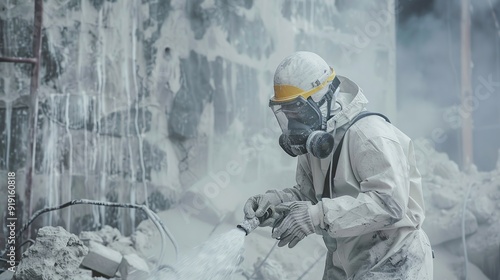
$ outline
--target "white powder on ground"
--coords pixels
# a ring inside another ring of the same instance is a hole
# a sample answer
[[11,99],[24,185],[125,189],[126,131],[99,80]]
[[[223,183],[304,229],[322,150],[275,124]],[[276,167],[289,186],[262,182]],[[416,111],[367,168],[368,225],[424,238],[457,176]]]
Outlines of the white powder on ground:
[[166,279],[191,280],[201,279],[214,280],[230,280],[238,269],[243,259],[245,232],[239,229],[234,229],[207,241],[193,250],[193,252],[183,258],[176,263],[167,271],[161,271],[158,275],[154,275],[150,280],[162,280]]

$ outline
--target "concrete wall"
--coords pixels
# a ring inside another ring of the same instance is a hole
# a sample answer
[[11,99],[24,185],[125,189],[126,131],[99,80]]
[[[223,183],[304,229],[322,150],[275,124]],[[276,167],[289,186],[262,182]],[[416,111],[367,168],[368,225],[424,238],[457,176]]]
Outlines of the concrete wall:
[[[395,9],[393,0],[376,1],[252,0],[163,0],[159,1],[47,0],[45,4],[42,50],[42,65],[38,101],[35,165],[32,202],[35,209],[60,204],[71,199],[82,198],[120,202],[144,203],[146,199],[150,207],[158,211],[166,209],[178,201],[184,191],[226,162],[224,155],[241,148],[236,144],[255,140],[256,135],[270,140],[265,154],[252,155],[257,159],[246,163],[256,169],[267,170],[274,167],[265,160],[285,161],[277,143],[277,126],[267,104],[272,88],[272,75],[277,64],[286,56],[297,49],[317,52],[336,68],[339,74],[349,76],[360,84],[371,102],[370,110],[383,112],[395,119]],[[27,97],[29,93],[30,66],[0,63],[0,171],[16,171],[20,204],[28,199],[23,195],[27,139]],[[0,56],[31,56],[31,40],[33,25],[33,3],[25,0],[8,0],[0,3]],[[130,211],[79,206],[69,210],[47,214],[37,221],[37,225],[71,225],[70,231],[98,228],[104,223],[116,226],[126,233],[144,216]],[[293,173],[294,163],[289,161],[282,169]],[[4,213],[6,201],[0,201],[0,215]],[[0,193],[6,192],[6,182],[2,179]]]

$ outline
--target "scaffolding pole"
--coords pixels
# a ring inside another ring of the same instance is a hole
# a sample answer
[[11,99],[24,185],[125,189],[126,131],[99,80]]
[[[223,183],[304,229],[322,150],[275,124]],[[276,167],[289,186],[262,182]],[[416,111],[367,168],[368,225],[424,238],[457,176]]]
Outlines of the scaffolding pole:
[[473,161],[473,136],[472,132],[473,128],[473,112],[471,109],[472,96],[471,73],[471,29],[470,8],[470,4],[469,0],[462,0],[461,3],[461,98],[462,108],[467,111],[467,114],[462,114],[462,167],[465,169],[469,168]]

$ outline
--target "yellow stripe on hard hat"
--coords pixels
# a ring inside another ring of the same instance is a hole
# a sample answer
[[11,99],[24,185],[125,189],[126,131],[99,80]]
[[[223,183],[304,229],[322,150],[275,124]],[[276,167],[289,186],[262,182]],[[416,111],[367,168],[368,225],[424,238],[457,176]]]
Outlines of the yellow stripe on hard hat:
[[320,85],[308,91],[304,91],[297,87],[290,85],[274,85],[274,95],[270,100],[277,102],[282,102],[291,100],[299,96],[301,96],[306,99],[326,86],[330,82],[335,78],[336,74],[333,68],[331,68],[332,72],[330,76]]

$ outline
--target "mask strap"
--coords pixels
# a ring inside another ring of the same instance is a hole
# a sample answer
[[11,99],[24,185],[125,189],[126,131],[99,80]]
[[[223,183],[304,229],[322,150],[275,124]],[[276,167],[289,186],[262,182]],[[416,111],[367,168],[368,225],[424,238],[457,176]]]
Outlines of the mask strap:
[[327,126],[327,122],[329,117],[331,113],[331,105],[333,97],[333,92],[332,94],[330,90],[330,93],[327,93],[327,98],[326,96],[327,104],[327,113],[325,117],[322,116],[322,130],[324,130],[326,131]]
[[[328,88],[329,86],[327,93],[322,97],[320,101],[316,103],[312,98],[312,97],[307,98],[308,102],[312,103],[316,110],[320,113],[321,121],[321,130],[326,131],[327,126],[327,122],[330,117],[331,112],[331,108],[332,102],[334,95],[339,87],[340,83],[340,80],[336,76],[329,85]],[[321,115],[321,110],[320,108],[326,101],[327,103],[327,112],[326,116]]]
[[329,86],[329,90],[328,91],[325,95],[320,102],[319,106],[323,105],[326,100],[327,104],[327,113],[325,117],[321,116],[322,118],[322,130],[326,131],[327,126],[327,122],[331,114],[331,107],[334,95],[337,89],[340,82],[336,77]]
[[[340,81],[336,76],[335,78],[332,82],[329,87],[332,92],[333,93],[328,105],[328,111],[327,120],[328,120],[333,117],[331,111],[332,113],[333,109],[332,102],[336,102],[338,95],[340,91],[339,89]],[[340,103],[338,104],[341,106],[342,106]]]

